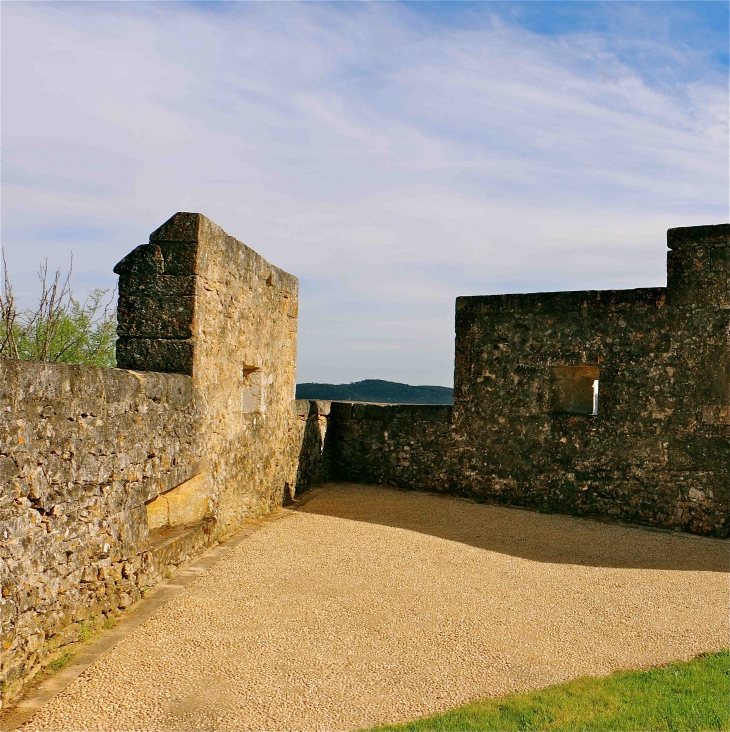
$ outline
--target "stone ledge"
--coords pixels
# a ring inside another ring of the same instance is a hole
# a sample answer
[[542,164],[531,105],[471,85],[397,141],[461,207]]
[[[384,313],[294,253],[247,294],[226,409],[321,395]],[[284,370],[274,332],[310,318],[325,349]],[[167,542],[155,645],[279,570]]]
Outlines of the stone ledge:
[[206,545],[210,543],[214,522],[210,521],[204,521],[197,524],[161,529],[150,533],[150,540],[149,551],[152,555],[154,568],[157,573],[162,574],[171,566],[175,566],[190,560],[201,552]]

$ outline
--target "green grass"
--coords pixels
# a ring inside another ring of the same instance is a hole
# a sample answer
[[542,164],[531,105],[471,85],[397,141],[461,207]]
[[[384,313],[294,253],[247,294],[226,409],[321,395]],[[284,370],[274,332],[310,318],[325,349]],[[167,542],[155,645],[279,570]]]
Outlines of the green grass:
[[78,642],[82,643],[85,642],[91,638],[95,631],[94,627],[91,623],[89,619],[79,622]]
[[71,652],[66,652],[59,657],[55,659],[48,664],[46,668],[49,673],[55,673],[61,670],[67,666],[72,660],[74,658],[75,654]]
[[730,649],[719,653],[704,654],[689,662],[679,662],[654,670],[621,672],[604,678],[588,677],[529,693],[509,695],[498,699],[489,699],[437,715],[401,725],[375,728],[380,732],[415,732],[562,731],[581,732],[589,730],[651,732],[669,730],[680,732],[715,730],[730,730]]

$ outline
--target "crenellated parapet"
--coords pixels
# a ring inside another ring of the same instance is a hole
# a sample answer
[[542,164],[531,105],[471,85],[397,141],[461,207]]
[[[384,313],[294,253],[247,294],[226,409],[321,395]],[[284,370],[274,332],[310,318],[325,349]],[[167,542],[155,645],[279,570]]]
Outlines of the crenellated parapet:
[[[668,283],[666,288],[501,295],[457,299],[453,457],[459,463],[461,490],[502,502],[616,519],[724,537],[730,533],[730,352],[729,266],[730,225],[675,228],[668,231]],[[591,369],[596,409],[591,409],[591,380],[580,376]]]
[[388,405],[295,401],[298,282],[198,213],[177,213],[119,263],[118,369],[0,360],[0,680],[3,706],[11,703],[42,666],[110,614],[133,604],[169,570],[195,556],[226,532],[289,501],[298,491],[333,479],[460,494],[494,502],[623,521],[722,538],[730,536],[730,224],[668,230],[668,287],[627,290],[492,295],[456,299],[454,405]]

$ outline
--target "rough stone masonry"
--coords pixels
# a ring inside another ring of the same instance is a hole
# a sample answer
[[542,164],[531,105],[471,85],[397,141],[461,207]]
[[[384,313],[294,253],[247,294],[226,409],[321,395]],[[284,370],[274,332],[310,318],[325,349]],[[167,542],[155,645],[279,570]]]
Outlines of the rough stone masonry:
[[[119,312],[118,369],[0,360],[0,580],[3,584],[0,599],[0,678],[3,706],[17,698],[25,684],[68,643],[84,635],[107,615],[134,602],[169,569],[190,558],[226,532],[234,531],[244,519],[267,513],[307,483],[308,464],[316,478],[321,452],[319,423],[308,402],[294,403],[298,280],[275,267],[200,214],[177,214],[119,263]],[[298,465],[302,444],[315,452]]]
[[457,493],[509,504],[616,519],[719,537],[729,536],[728,502],[730,461],[730,225],[669,230],[668,287],[626,291],[557,293],[458,298],[456,310],[455,406],[383,405],[294,401],[298,282],[199,214],[178,213],[117,265],[119,280],[118,369],[0,360],[0,678],[3,706],[10,705],[40,668],[107,615],[131,604],[170,570],[246,520],[277,508],[304,488],[333,479]]
[[730,224],[671,229],[668,233],[668,287],[615,291],[563,292],[457,298],[454,407],[332,404],[328,437],[334,476],[338,479],[458,493],[514,505],[620,520],[724,538],[730,534]]

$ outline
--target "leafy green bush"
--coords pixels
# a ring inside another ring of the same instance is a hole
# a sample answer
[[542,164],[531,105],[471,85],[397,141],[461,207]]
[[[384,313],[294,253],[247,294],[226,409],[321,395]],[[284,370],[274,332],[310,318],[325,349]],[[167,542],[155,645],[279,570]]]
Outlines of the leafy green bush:
[[83,302],[74,298],[70,286],[72,266],[63,278],[59,269],[49,282],[47,261],[39,269],[41,292],[37,307],[18,310],[3,253],[2,259],[5,273],[3,290],[0,294],[0,357],[30,360],[63,362],[105,367],[115,367],[116,311],[112,304],[115,294],[103,289],[94,289]]

